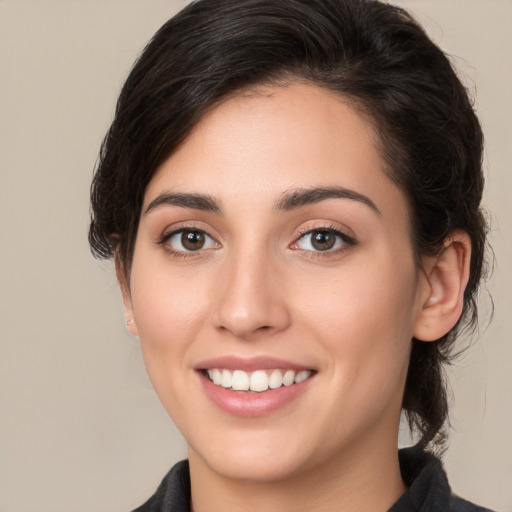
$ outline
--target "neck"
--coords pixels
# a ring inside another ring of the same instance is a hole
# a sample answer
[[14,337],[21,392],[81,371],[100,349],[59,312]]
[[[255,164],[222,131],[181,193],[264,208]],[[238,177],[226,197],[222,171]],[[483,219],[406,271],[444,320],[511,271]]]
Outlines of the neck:
[[213,470],[191,449],[189,453],[192,490],[193,512],[261,512],[271,510],[278,510],[300,512],[331,512],[343,510],[344,512],[387,511],[406,489],[401,478],[396,443],[391,443],[387,446],[383,445],[382,439],[375,439],[373,443],[365,443],[364,452],[352,446],[341,454],[336,454],[321,467],[315,467],[278,481],[251,481],[226,478]]

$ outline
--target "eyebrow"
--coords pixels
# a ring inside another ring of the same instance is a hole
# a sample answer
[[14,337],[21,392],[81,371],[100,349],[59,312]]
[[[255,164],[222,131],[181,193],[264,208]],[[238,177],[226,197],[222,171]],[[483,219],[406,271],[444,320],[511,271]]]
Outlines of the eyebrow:
[[[275,205],[275,211],[280,212],[288,211],[323,201],[329,199],[346,199],[356,201],[366,205],[380,215],[380,211],[372,200],[366,196],[358,192],[341,187],[317,187],[313,188],[294,189],[284,193]],[[143,214],[147,214],[152,211],[166,205],[175,206],[194,209],[218,214],[222,214],[222,210],[219,202],[213,197],[205,194],[193,193],[169,192],[164,192],[151,201]]]
[[380,215],[381,213],[373,201],[368,197],[358,192],[341,187],[319,187],[315,188],[294,189],[283,194],[277,203],[275,209],[280,212],[287,211],[313,204],[329,199],[346,199],[356,201],[366,205]]
[[204,194],[169,192],[164,192],[157,197],[149,204],[144,213],[146,214],[162,206],[167,205],[175,206],[200,210],[219,214],[222,213],[220,205],[213,197]]

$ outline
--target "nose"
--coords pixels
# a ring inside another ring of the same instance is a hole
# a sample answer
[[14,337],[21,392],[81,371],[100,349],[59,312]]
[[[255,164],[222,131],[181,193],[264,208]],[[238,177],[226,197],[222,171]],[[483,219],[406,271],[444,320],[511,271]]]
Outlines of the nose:
[[259,339],[263,335],[270,336],[287,328],[290,323],[290,312],[287,302],[285,286],[278,276],[282,273],[276,264],[267,255],[240,253],[225,260],[216,280],[215,301],[213,320],[215,327],[221,331],[228,332],[239,339],[248,340]]

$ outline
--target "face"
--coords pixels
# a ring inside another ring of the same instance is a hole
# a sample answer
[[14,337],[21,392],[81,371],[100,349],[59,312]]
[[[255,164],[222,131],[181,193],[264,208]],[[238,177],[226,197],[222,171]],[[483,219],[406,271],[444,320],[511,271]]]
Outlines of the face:
[[328,467],[371,454],[374,446],[390,446],[395,453],[398,422],[413,333],[423,298],[409,234],[409,211],[404,195],[385,174],[383,161],[375,146],[372,125],[339,96],[313,86],[294,84],[287,87],[267,87],[229,99],[205,116],[183,145],[159,169],[147,188],[134,253],[129,289],[124,294],[128,318],[133,318],[132,331],[139,337],[148,373],[158,396],[188,442],[190,461],[225,477],[269,481]]

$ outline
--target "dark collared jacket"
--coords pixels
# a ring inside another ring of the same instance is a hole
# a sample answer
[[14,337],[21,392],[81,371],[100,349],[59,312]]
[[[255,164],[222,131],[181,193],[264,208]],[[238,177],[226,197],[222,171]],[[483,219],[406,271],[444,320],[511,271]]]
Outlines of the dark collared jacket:
[[[422,451],[416,447],[400,450],[399,455],[402,476],[408,489],[387,512],[492,512],[487,509],[473,504],[454,495],[451,491],[441,463],[434,455]],[[133,512],[190,512],[190,481],[188,461],[184,460],[176,464],[165,477],[155,494],[148,501]]]

